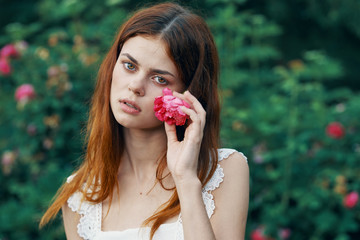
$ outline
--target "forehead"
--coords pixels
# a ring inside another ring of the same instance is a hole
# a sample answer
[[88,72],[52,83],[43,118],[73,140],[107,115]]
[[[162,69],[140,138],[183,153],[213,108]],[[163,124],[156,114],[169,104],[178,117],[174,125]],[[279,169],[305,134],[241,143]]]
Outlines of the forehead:
[[127,40],[124,44],[120,52],[120,56],[125,53],[129,54],[138,61],[140,65],[148,65],[153,67],[153,65],[158,65],[155,67],[159,67],[159,64],[164,67],[169,67],[176,70],[175,65],[170,57],[169,57],[166,44],[163,40],[158,37],[148,36],[136,36]]

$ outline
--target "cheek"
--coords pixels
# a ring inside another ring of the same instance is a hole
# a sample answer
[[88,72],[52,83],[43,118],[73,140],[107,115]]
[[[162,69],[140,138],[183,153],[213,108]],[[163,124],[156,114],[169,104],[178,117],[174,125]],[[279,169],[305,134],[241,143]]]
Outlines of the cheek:
[[111,105],[116,103],[116,102],[120,96],[119,96],[121,88],[121,83],[117,74],[113,74],[112,81],[111,79],[110,92],[110,103]]
[[118,61],[120,60],[118,60],[115,65],[113,70],[112,75],[113,79],[121,79],[121,78],[124,74],[125,71],[123,65]]
[[110,91],[115,93],[125,87],[126,83],[125,80],[127,79],[124,76],[124,75],[119,68],[120,67],[115,67],[115,68],[112,75],[111,89],[112,90]]

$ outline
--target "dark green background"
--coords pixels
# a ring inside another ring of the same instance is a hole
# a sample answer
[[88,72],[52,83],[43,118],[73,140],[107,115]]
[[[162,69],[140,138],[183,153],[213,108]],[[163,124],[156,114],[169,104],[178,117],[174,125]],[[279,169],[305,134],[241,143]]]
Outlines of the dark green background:
[[[360,204],[350,209],[343,206],[343,199],[348,193],[360,190],[360,132],[359,58],[360,48],[360,0],[325,0],[321,1],[305,0],[208,0],[203,1],[178,1],[205,18],[215,37],[221,60],[222,129],[221,134],[223,146],[238,149],[248,156],[251,175],[250,203],[246,239],[251,239],[250,235],[256,229],[262,229],[263,234],[274,239],[281,239],[281,229],[291,229],[290,239],[326,240],[331,239],[341,240],[356,239],[360,238]],[[20,57],[11,59],[12,74],[0,77],[0,155],[10,152],[17,155],[8,173],[3,164],[0,174],[0,239],[65,239],[60,218],[42,230],[38,230],[38,222],[47,205],[59,186],[78,164],[83,153],[81,132],[86,122],[89,101],[100,62],[109,47],[119,26],[138,7],[150,5],[149,1],[109,0],[100,1],[94,0],[22,0],[8,1],[0,0],[0,47],[23,40],[28,43],[28,48]],[[13,98],[17,87],[25,83],[33,84],[37,96],[22,108]],[[330,122],[339,122],[344,126],[345,134],[341,139],[333,139],[326,134],[326,128]],[[48,72],[50,68],[58,70],[56,76],[49,76]],[[29,126],[37,128],[35,133],[29,133]],[[56,124],[48,123],[51,118]]]

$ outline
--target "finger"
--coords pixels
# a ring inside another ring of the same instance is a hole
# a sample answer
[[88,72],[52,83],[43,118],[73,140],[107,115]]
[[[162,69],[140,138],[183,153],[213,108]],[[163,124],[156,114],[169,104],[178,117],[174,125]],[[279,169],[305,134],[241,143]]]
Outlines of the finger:
[[174,91],[173,94],[174,96],[179,98],[187,102],[191,107],[193,109],[198,113],[202,115],[203,118],[205,118],[206,112],[201,104],[196,97],[193,96],[189,91],[185,91],[185,93],[183,94],[178,93]]
[[188,108],[184,106],[182,106],[180,107],[181,111],[190,116],[190,118],[193,122],[196,121],[200,120],[199,116],[198,115],[195,111],[195,110]]
[[186,91],[184,95],[186,97],[187,101],[190,101],[193,106],[193,110],[194,109],[196,113],[198,113],[200,118],[203,125],[202,128],[205,124],[206,118],[206,112],[203,107],[201,103],[199,102],[197,98],[196,98],[188,91]]
[[185,101],[189,102],[193,107],[193,108],[197,113],[205,115],[205,111],[203,107],[197,98],[190,93],[189,91],[184,91],[186,92],[182,95],[185,97]]
[[187,108],[183,106],[180,108],[185,114],[189,115],[190,118],[193,124],[194,123],[199,124],[202,130],[203,129],[205,125],[205,117],[199,114],[192,109]]
[[190,102],[191,101],[188,101],[184,95],[184,94],[179,93],[175,91],[173,91],[173,96],[174,96],[181,99],[182,100],[186,101],[190,106],[190,107],[194,109],[193,103],[192,105]]
[[194,110],[187,108],[183,106],[181,109],[185,114],[189,115],[190,119],[188,127],[186,130],[185,135],[185,139],[190,140],[190,142],[196,143],[200,143],[203,135],[203,132],[205,124],[205,119],[203,122],[197,113]]
[[176,131],[176,129],[175,125],[169,125],[169,124],[165,122],[164,125],[165,123],[165,130],[167,135],[168,143],[177,142],[178,142]]
[[194,112],[189,111],[187,107],[181,107],[181,110],[186,114],[190,116],[190,118],[193,122],[197,122],[200,121],[201,130],[202,129],[203,129],[205,125],[206,119],[206,112],[197,98],[192,95],[189,91],[185,91],[184,95],[179,93],[175,91],[173,93],[174,96],[179,98],[185,101],[190,104],[191,110]]
[[205,111],[203,107],[197,98],[194,96],[188,91],[187,90],[184,94],[186,100],[190,102],[194,107],[197,112],[204,112],[205,114]]

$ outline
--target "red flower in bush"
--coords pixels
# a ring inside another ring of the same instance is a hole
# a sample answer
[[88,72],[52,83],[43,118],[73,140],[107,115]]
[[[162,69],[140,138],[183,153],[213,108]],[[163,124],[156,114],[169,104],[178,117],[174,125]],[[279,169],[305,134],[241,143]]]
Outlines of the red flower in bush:
[[343,201],[344,206],[347,208],[351,208],[355,207],[359,199],[359,194],[356,192],[354,191],[346,195]]
[[35,91],[32,85],[30,84],[24,84],[20,86],[16,89],[15,96],[16,101],[25,102],[35,97]]
[[180,107],[183,106],[190,108],[190,105],[184,101],[180,99],[173,96],[172,92],[169,88],[165,88],[164,90],[163,88],[163,95],[165,96],[159,96],[155,98],[154,103],[154,107],[155,115],[160,121],[164,121],[171,125],[175,124],[179,126],[184,125],[186,121],[189,117],[188,115],[181,111]]
[[0,71],[2,75],[9,75],[11,72],[11,67],[7,59],[2,57],[0,59]]
[[335,139],[339,139],[343,137],[345,134],[345,130],[342,124],[338,122],[333,122],[329,124],[328,125],[326,128],[326,132],[328,136]]
[[19,54],[17,50],[13,44],[10,44],[6,45],[1,49],[0,54],[1,58],[13,57],[17,57]]
[[267,240],[266,236],[265,236],[262,228],[258,228],[252,231],[250,236],[251,238],[251,240]]

